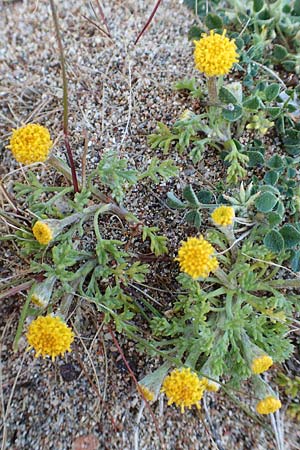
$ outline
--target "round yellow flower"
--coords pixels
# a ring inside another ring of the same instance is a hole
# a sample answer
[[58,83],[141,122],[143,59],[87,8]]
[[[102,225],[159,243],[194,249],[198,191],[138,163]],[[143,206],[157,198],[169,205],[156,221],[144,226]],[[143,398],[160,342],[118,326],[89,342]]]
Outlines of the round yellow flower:
[[273,362],[272,358],[270,356],[266,355],[263,355],[259,356],[252,360],[251,369],[254,374],[258,374],[262,373],[266,371],[272,366]]
[[194,52],[195,64],[196,67],[199,71],[204,73],[208,77],[224,75],[229,73],[234,63],[238,61],[238,55],[236,51],[236,45],[234,41],[225,36],[226,34],[226,30],[224,30],[222,35],[215,34],[214,30],[211,30],[209,35],[203,34],[199,41],[194,41],[196,47]]
[[190,409],[192,405],[196,405],[197,408],[200,409],[199,403],[203,396],[206,386],[206,381],[200,380],[198,376],[188,368],[174,369],[165,379],[162,386],[161,392],[163,392],[167,395],[168,399],[168,405],[174,403],[181,408],[181,411],[183,414],[185,406]]
[[140,392],[145,399],[149,402],[155,400],[155,393],[150,390],[146,387],[142,385],[139,384],[138,387],[139,392]]
[[53,144],[50,137],[48,129],[38,124],[28,124],[13,131],[8,148],[10,148],[15,159],[19,162],[25,164],[31,164],[37,162],[43,162],[47,159],[50,150]]
[[216,225],[225,227],[233,224],[234,219],[235,215],[234,210],[232,207],[228,206],[221,206],[217,208],[216,208],[211,215],[211,217],[213,221]]
[[37,221],[33,227],[32,230],[34,236],[39,243],[45,245],[49,244],[49,243],[53,238],[53,234],[52,230],[48,224],[41,221]]
[[256,407],[256,411],[260,414],[269,414],[273,413],[279,409],[280,409],[282,405],[280,400],[275,397],[269,396],[259,401]]
[[211,256],[214,254],[214,249],[212,245],[201,236],[198,238],[192,237],[188,238],[186,242],[183,242],[178,252],[178,256],[175,260],[179,261],[180,266],[180,270],[188,274],[194,279],[201,277],[205,278],[208,277],[210,272],[216,270],[218,267],[218,262],[215,256]]
[[28,331],[26,336],[29,344],[29,349],[33,348],[36,353],[35,357],[43,356],[41,357],[50,356],[53,360],[59,355],[64,355],[66,351],[71,351],[70,346],[74,339],[74,332],[58,317],[54,317],[49,315],[44,317],[40,316],[34,320],[28,327]]

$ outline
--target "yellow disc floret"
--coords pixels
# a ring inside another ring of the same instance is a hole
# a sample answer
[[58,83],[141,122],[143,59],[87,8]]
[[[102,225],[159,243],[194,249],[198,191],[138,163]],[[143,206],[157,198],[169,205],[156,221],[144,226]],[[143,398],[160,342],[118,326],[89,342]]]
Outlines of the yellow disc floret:
[[262,373],[266,371],[272,366],[273,362],[272,358],[270,356],[266,355],[263,355],[259,356],[252,360],[251,369],[254,374],[258,374]]
[[54,317],[49,315],[44,317],[43,316],[37,317],[29,326],[28,331],[26,336],[29,344],[29,348],[33,348],[36,353],[36,357],[43,356],[41,357],[50,356],[53,360],[60,355],[64,355],[66,351],[71,351],[70,346],[74,339],[74,332],[58,317]]
[[201,277],[205,278],[208,277],[210,272],[216,270],[218,267],[218,262],[215,256],[213,256],[215,251],[212,245],[201,236],[199,238],[191,237],[187,239],[187,241],[183,242],[178,252],[178,256],[175,260],[179,261],[180,266],[180,270],[188,274],[194,279]]
[[282,405],[280,400],[278,398],[271,396],[267,396],[269,397],[266,397],[257,403],[256,407],[256,411],[260,414],[269,414],[273,413],[279,409],[280,409]]
[[28,124],[13,131],[8,148],[10,148],[15,159],[19,162],[25,164],[31,164],[37,162],[44,162],[48,156],[53,143],[52,143],[48,129],[38,124]]
[[37,221],[33,227],[32,230],[33,234],[36,239],[40,244],[47,245],[53,238],[53,234],[52,230],[49,225],[41,221]]
[[238,61],[238,55],[236,51],[236,45],[234,41],[226,37],[226,30],[224,30],[222,35],[215,34],[214,30],[211,30],[209,35],[203,34],[199,41],[194,41],[196,47],[194,52],[195,64],[197,69],[208,77],[225,75],[229,73],[234,63]]
[[235,214],[233,208],[229,206],[221,206],[217,208],[216,208],[211,215],[211,217],[213,221],[216,225],[225,227],[233,224]]
[[181,369],[174,369],[165,379],[163,383],[161,392],[164,392],[168,398],[168,405],[174,403],[181,408],[181,411],[183,414],[185,406],[190,409],[192,405],[196,405],[199,410],[200,407],[199,402],[202,398],[206,387],[206,382],[199,379],[199,377],[193,372],[191,372],[190,368],[183,368]]
[[154,400],[155,398],[155,393],[150,390],[146,387],[142,385],[139,384],[138,387],[138,389],[144,398],[149,402]]

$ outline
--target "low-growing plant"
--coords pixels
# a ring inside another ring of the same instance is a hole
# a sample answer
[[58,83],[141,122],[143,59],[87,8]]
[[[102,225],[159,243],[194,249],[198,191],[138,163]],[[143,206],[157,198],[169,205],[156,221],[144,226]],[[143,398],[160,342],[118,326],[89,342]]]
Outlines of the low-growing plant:
[[[276,396],[259,376],[275,362],[282,362],[291,354],[293,347],[288,335],[289,326],[293,321],[293,313],[299,310],[299,295],[281,292],[282,287],[288,290],[300,286],[300,279],[282,279],[278,278],[283,262],[286,258],[285,251],[278,254],[272,253],[263,245],[256,242],[253,236],[247,234],[242,241],[238,237],[245,227],[240,225],[239,217],[234,217],[234,208],[224,205],[215,209],[211,215],[212,221],[216,228],[208,231],[205,237],[191,237],[182,243],[177,258],[182,273],[177,277],[180,292],[177,300],[163,316],[158,315],[151,320],[150,325],[155,337],[151,344],[153,354],[158,353],[166,359],[174,358],[177,367],[187,367],[197,374],[204,383],[212,382],[211,389],[216,391],[221,379],[227,379],[227,386],[238,388],[243,380],[251,378],[258,399],[264,398],[263,403],[258,402],[257,411],[262,414],[273,412],[280,407]],[[149,349],[149,345],[144,346],[140,341],[140,347]],[[146,379],[145,386],[151,388]]]
[[[233,190],[230,196],[224,193],[217,196],[210,190],[197,190],[188,184],[183,190],[183,201],[172,192],[169,192],[167,202],[170,207],[183,213],[186,221],[197,229],[201,227],[204,211],[210,211],[219,205],[231,203],[238,215],[237,220],[242,223],[246,236],[250,235],[253,240],[263,245],[274,254],[284,255],[285,261],[289,262],[293,271],[299,272],[300,248],[300,224],[297,220],[299,215],[298,184],[294,179],[295,173],[289,165],[296,165],[298,161],[292,161],[288,158],[281,158],[276,154],[268,161],[268,167],[273,169],[267,172],[263,181],[257,181],[256,186],[252,183],[245,189],[243,184],[237,189]],[[266,183],[272,176],[281,177],[282,183],[275,186]],[[287,221],[286,217],[294,216],[295,220],[291,222]],[[279,172],[274,169],[276,165]]]
[[[24,205],[32,218],[32,230],[19,220],[14,220],[14,227],[18,221],[18,231],[3,238],[12,239],[18,243],[21,257],[30,258],[30,268],[29,273],[41,280],[33,283],[22,313],[15,342],[15,349],[27,317],[36,317],[43,313],[51,314],[55,308],[63,319],[67,316],[73,299],[82,299],[92,302],[103,315],[105,322],[115,321],[116,329],[120,332],[127,328],[134,329],[134,325],[129,324],[135,313],[141,310],[141,305],[130,297],[126,289],[128,283],[143,282],[148,271],[147,265],[142,263],[129,246],[131,237],[140,236],[141,241],[149,241],[151,251],[157,256],[167,253],[167,239],[157,234],[158,228],[144,225],[120,204],[129,189],[145,178],[149,178],[154,182],[169,178],[178,172],[171,160],[160,162],[155,157],[143,173],[128,167],[128,162],[111,152],[105,152],[96,168],[87,175],[78,192],[73,196],[73,188],[59,181],[59,185],[40,182],[40,176],[31,171],[27,171],[25,183],[15,182],[16,199]],[[15,156],[22,159],[21,155],[32,155],[31,162],[41,159],[35,149],[39,148],[38,133],[34,144],[31,138],[31,148],[25,149],[26,141],[22,148],[17,137],[32,133],[31,129],[32,125],[27,125],[13,133],[11,141],[11,148]],[[106,232],[107,216],[116,216],[125,223],[119,239],[113,238]],[[65,163],[52,154],[47,162],[71,180],[71,173]],[[44,132],[44,128],[39,126],[37,133]]]
[[[300,68],[299,63],[299,34],[300,12],[300,4],[298,0],[278,0],[271,2],[264,0],[254,0],[248,3],[238,0],[229,0],[225,2],[215,1],[208,4],[204,1],[200,0],[185,0],[185,2],[199,17],[202,22],[201,26],[195,24],[190,31],[190,37],[199,39],[204,28],[222,30],[223,26],[238,30],[243,29],[243,35],[238,37],[243,39],[248,47],[256,48],[261,55],[263,60],[267,62],[271,54],[271,61],[276,64],[281,64],[284,69],[293,72],[299,73]],[[269,49],[272,43],[273,45],[271,53]]]

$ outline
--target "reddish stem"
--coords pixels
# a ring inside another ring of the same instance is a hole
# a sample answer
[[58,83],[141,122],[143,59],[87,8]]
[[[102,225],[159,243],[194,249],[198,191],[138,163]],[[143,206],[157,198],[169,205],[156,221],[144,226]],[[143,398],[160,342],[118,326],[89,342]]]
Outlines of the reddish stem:
[[158,0],[150,16],[142,30],[139,34],[134,44],[135,45],[136,45],[143,34],[147,28],[150,24],[159,6],[162,1],[163,0]]
[[[141,390],[139,389],[139,385],[134,373],[130,367],[128,361],[127,361],[123,352],[110,326],[108,324],[108,329],[112,337],[113,341],[117,348],[120,354],[121,358],[122,358],[127,369],[136,386],[137,391],[141,394]],[[160,432],[158,423],[156,418],[147,400],[146,400],[144,396],[143,397],[143,401],[144,399],[147,408],[153,420],[162,448],[162,449],[165,448],[163,441],[162,436]]]
[[99,1],[100,0],[96,0],[97,5],[99,10],[100,15],[105,26],[107,31],[107,35],[111,38],[111,36],[107,22],[103,9]]
[[67,150],[68,162],[70,166],[72,176],[72,180],[75,194],[76,193],[79,192],[79,188],[78,183],[75,166],[71,148],[70,146],[68,134],[68,130],[65,130],[64,128],[64,138],[66,149]]
[[54,0],[50,0],[50,4],[51,8],[54,25],[55,27],[56,37],[59,49],[60,59],[62,71],[63,87],[63,128],[65,144],[67,152],[68,160],[71,169],[72,179],[74,190],[75,193],[79,192],[77,177],[75,167],[73,156],[69,142],[68,133],[68,90],[66,70],[65,60],[63,47],[59,28],[58,17],[56,11]]

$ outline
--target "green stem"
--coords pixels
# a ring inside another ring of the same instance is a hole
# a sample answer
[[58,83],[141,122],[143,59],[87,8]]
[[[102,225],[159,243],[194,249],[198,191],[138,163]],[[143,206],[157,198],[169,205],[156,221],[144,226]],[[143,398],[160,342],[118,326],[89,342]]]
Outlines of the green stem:
[[282,279],[272,280],[268,281],[268,285],[270,285],[270,286],[278,289],[283,288],[281,289],[288,288],[286,289],[300,288],[300,278],[295,278],[297,279]]
[[107,212],[110,208],[111,205],[109,204],[107,205],[102,205],[96,212],[94,216],[94,226],[95,234],[97,238],[97,240],[99,243],[102,239],[101,234],[99,228],[98,222],[98,218],[101,213]]
[[218,279],[221,283],[223,285],[230,290],[235,290],[236,288],[236,286],[233,286],[228,278],[227,274],[220,268],[218,268],[214,273]]
[[217,81],[216,77],[212,76],[214,77],[208,77],[207,81],[208,95],[209,99],[209,103],[215,105],[218,103],[218,96]]
[[24,305],[21,313],[17,329],[13,343],[13,349],[15,353],[18,349],[18,343],[22,333],[25,320],[27,316],[27,311],[29,307],[31,296],[28,294]]
[[232,304],[233,294],[232,292],[228,292],[226,296],[226,300],[225,307],[227,317],[231,320],[233,317],[232,308]]

